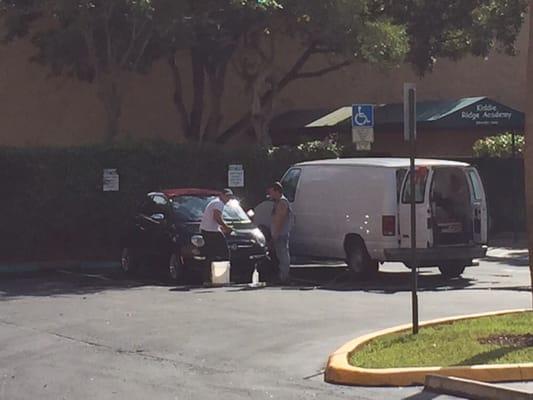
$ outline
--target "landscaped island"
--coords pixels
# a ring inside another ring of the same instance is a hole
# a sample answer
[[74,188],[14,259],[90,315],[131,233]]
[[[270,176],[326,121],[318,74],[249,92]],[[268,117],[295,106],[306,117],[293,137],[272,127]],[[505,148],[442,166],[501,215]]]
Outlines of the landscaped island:
[[363,368],[375,368],[429,367],[434,366],[446,367],[488,364],[508,364],[533,362],[533,312],[524,312],[504,315],[481,317],[473,319],[460,320],[422,328],[418,335],[412,335],[410,330],[385,335],[372,340],[350,354],[349,361],[351,365]]

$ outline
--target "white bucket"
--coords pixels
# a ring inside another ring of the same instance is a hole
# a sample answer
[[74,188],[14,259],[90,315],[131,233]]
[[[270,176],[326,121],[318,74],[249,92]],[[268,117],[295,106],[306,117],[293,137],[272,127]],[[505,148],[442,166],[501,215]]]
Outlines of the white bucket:
[[225,285],[230,283],[230,261],[220,261],[218,262],[211,262],[211,281],[213,285]]

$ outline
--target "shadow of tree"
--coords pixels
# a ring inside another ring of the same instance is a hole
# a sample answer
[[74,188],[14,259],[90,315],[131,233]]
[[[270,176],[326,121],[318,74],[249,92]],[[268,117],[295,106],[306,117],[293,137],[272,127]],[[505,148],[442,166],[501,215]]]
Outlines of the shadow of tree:
[[524,347],[502,347],[495,349],[478,354],[473,357],[464,360],[456,366],[466,366],[484,364],[488,364],[492,361],[495,361],[507,355],[520,350]]

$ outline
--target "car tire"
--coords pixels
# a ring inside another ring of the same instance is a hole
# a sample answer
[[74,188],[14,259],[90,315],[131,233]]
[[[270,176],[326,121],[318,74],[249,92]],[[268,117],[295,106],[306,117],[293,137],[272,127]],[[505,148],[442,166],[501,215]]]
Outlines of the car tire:
[[347,263],[352,273],[359,279],[366,279],[376,275],[379,269],[379,265],[377,261],[371,259],[363,242],[359,239],[353,239],[346,247]]
[[139,267],[137,258],[132,249],[128,247],[124,247],[122,251],[121,258],[121,269],[123,273],[128,275],[132,275],[138,272]]
[[467,266],[465,264],[461,262],[456,262],[458,263],[447,263],[442,265],[438,267],[440,272],[442,276],[448,279],[457,278],[461,276]]
[[185,266],[181,259],[177,254],[173,253],[170,257],[166,270],[167,280],[172,283],[182,283],[185,278]]

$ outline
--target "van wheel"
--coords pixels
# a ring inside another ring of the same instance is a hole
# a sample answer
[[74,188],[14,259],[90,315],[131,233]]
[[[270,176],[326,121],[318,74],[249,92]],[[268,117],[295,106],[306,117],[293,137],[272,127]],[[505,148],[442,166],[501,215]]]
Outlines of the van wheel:
[[379,267],[378,262],[371,259],[364,245],[360,239],[352,239],[351,243],[347,243],[346,249],[347,257],[347,263],[352,272],[356,275],[357,278],[368,278],[377,274]]
[[443,277],[448,278],[457,278],[461,276],[467,266],[462,263],[448,263],[438,267]]

